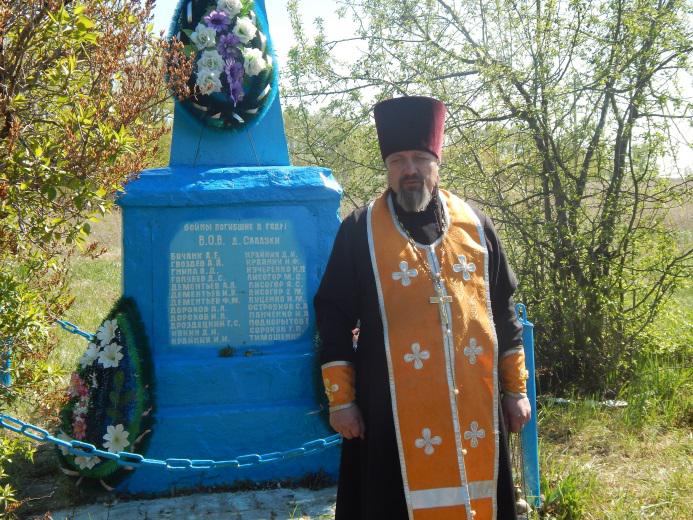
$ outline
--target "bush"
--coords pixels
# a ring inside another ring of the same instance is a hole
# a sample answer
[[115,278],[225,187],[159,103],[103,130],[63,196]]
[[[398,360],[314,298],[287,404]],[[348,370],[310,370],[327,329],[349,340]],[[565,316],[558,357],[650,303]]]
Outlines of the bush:
[[156,153],[161,135],[168,131],[164,59],[167,49],[151,31],[150,18],[151,2],[106,0],[64,2],[53,0],[0,0],[0,63],[0,161],[0,339],[12,338],[12,390],[3,389],[1,410],[20,397],[40,390],[47,376],[45,362],[55,343],[50,338],[50,325],[72,302],[66,286],[67,261],[75,252],[91,255],[99,253],[99,245],[87,243],[92,223],[110,210],[114,194],[126,181],[142,169]]
[[[62,398],[45,390],[55,388],[57,375],[47,361],[56,343],[50,334],[53,321],[62,316],[72,301],[66,282],[68,261],[73,254],[97,255],[101,248],[88,240],[92,223],[105,215],[112,206],[115,193],[157,155],[160,139],[168,130],[169,96],[164,76],[178,77],[178,69],[167,64],[178,63],[185,69],[185,59],[176,60],[175,45],[170,46],[154,34],[150,22],[153,2],[146,0],[0,0],[0,339],[4,346],[11,339],[12,387],[0,389],[0,412],[21,405],[28,419],[53,415]],[[4,481],[2,491],[4,506],[9,506],[13,489]],[[3,445],[4,452],[12,452],[14,445]]]
[[34,454],[34,447],[25,439],[16,438],[12,439],[6,438],[0,438],[0,518],[12,518],[14,512],[21,504],[17,497],[9,475],[5,471],[8,465],[12,463],[17,457],[21,457],[31,460]]

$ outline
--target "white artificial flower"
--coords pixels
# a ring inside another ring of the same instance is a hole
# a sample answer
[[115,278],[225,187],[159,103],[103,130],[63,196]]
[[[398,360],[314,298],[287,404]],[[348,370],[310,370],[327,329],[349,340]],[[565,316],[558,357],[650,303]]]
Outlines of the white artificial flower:
[[243,49],[244,68],[245,72],[248,76],[254,76],[260,73],[268,66],[268,62],[264,59],[262,51],[255,48]]
[[99,346],[93,343],[89,343],[88,347],[80,359],[79,363],[82,368],[85,368],[90,365],[98,358],[100,349]]
[[124,430],[124,426],[121,424],[115,426],[109,425],[107,428],[107,432],[103,437],[107,442],[104,443],[104,447],[110,452],[115,453],[122,451],[130,444],[128,440],[129,432]]
[[[64,432],[60,431],[57,436],[57,438],[65,441],[70,442],[72,439],[67,435]],[[68,448],[67,448],[63,446],[59,446],[59,449],[61,453],[66,457],[69,453]]]
[[218,0],[217,5],[217,10],[224,11],[231,18],[237,15],[241,11],[242,7],[242,0]]
[[198,23],[194,32],[190,36],[191,41],[195,44],[199,51],[206,48],[210,48],[216,46],[216,30],[202,23]]
[[77,456],[74,460],[75,464],[81,469],[91,469],[100,462],[99,458],[95,456],[87,457],[81,456]]
[[224,67],[224,60],[220,54],[217,50],[207,50],[203,51],[199,60],[197,63],[198,70],[202,70],[204,69],[214,71],[220,74]]
[[111,320],[106,320],[98,330],[96,335],[98,340],[100,340],[102,345],[107,345],[114,339],[117,327],[117,322],[116,318]]
[[119,364],[119,361],[123,358],[123,354],[121,352],[122,346],[116,343],[114,344],[110,344],[100,351],[98,361],[104,368],[117,368]]
[[219,72],[208,69],[202,69],[197,72],[196,84],[202,94],[206,95],[215,92],[220,92],[222,88]]
[[257,31],[256,27],[253,23],[250,18],[246,17],[241,17],[243,18],[238,18],[235,26],[233,30],[233,34],[237,36],[241,42],[241,43],[245,44],[254,38]]
[[73,415],[86,415],[88,410],[89,400],[88,396],[84,396],[79,399],[77,405],[73,409]]

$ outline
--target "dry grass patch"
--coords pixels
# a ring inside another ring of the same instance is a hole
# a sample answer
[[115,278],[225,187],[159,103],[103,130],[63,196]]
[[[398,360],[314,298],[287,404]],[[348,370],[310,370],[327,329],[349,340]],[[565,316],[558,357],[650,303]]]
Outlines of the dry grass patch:
[[663,429],[649,428],[635,430],[625,426],[621,420],[621,410],[606,411],[587,406],[574,405],[564,410],[542,410],[541,428],[542,442],[541,446],[542,472],[546,484],[542,490],[552,503],[548,504],[546,517],[569,520],[581,518],[592,520],[612,519],[617,520],[655,518],[663,520],[687,520],[693,508],[693,483],[689,477],[693,472],[693,436],[688,429]]

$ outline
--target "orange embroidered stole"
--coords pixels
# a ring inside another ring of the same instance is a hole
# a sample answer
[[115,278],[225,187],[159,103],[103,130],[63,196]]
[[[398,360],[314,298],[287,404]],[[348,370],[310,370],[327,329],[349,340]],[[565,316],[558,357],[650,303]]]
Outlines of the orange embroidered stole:
[[370,204],[368,211],[368,236],[383,325],[395,426],[405,493],[410,519],[495,519],[498,463],[498,382],[497,343],[491,309],[488,279],[488,260],[483,229],[477,216],[464,201],[440,189],[440,196],[448,225],[445,234],[431,246],[412,244],[398,223],[388,192]]

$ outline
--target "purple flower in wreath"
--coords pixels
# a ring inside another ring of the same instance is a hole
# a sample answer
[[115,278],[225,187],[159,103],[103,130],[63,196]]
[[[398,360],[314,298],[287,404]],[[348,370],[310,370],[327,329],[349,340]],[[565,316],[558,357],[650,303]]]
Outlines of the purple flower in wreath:
[[206,25],[211,28],[218,32],[220,32],[226,29],[230,25],[231,21],[228,15],[225,11],[218,11],[214,10],[208,15],[203,18]]
[[225,72],[230,88],[229,94],[232,101],[236,104],[243,100],[244,94],[242,83],[244,75],[244,69],[243,64],[232,59],[227,59],[225,66]]
[[230,96],[234,103],[236,104],[242,101],[244,97],[244,91],[241,82],[235,82],[231,85],[230,92]]
[[237,48],[237,46],[240,42],[239,38],[233,34],[225,34],[220,36],[218,44],[217,49],[220,55],[226,60],[230,58],[234,58],[239,55],[239,51]]

